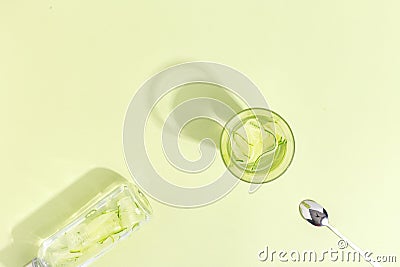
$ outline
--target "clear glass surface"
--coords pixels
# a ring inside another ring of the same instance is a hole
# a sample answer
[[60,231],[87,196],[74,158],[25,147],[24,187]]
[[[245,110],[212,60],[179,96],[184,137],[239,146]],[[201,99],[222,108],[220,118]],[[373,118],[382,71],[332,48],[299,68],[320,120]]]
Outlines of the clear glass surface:
[[234,176],[246,182],[259,184],[268,182],[274,180],[285,172],[291,163],[294,155],[295,147],[295,143],[292,131],[286,121],[276,113],[270,110],[258,108],[244,110],[234,116],[227,122],[221,135],[221,155],[225,165]]
[[33,262],[36,266],[45,267],[53,267],[86,266],[110,249],[119,241],[123,239],[139,228],[144,222],[148,221],[152,212],[151,207],[146,198],[136,186],[123,184],[106,191],[97,198],[88,203],[82,212],[63,228],[42,242],[38,254],[38,258]]

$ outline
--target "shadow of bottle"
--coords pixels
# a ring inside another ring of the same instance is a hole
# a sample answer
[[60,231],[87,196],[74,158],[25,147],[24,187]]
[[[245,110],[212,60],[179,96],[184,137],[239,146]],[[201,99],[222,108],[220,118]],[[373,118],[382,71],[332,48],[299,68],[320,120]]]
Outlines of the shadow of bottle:
[[12,243],[4,249],[0,251],[0,262],[9,267],[20,267],[32,260],[37,254],[40,244],[43,240],[56,232],[65,225],[65,222],[71,219],[82,207],[108,187],[121,182],[126,181],[126,179],[117,173],[111,170],[103,168],[95,168],[80,177],[72,184],[60,193],[39,208],[12,229]]

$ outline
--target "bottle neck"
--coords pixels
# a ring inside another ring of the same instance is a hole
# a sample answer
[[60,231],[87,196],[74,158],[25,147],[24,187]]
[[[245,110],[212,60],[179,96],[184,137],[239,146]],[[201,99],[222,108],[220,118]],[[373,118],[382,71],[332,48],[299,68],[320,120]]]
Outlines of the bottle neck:
[[24,266],[25,267],[45,267],[45,265],[43,265],[41,261],[38,258],[34,258],[31,262]]

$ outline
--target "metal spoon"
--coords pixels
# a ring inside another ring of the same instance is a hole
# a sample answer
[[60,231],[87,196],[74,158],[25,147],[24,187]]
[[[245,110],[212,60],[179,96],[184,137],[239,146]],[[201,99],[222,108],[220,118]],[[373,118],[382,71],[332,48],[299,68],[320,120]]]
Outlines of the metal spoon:
[[319,204],[312,200],[305,200],[300,203],[299,208],[300,213],[303,218],[307,221],[313,225],[318,227],[325,226],[327,227],[340,238],[345,241],[348,245],[356,251],[370,264],[375,267],[383,267],[379,263],[375,262],[370,258],[367,259],[366,252],[361,249],[352,242],[331,225],[329,224],[328,215],[327,211]]

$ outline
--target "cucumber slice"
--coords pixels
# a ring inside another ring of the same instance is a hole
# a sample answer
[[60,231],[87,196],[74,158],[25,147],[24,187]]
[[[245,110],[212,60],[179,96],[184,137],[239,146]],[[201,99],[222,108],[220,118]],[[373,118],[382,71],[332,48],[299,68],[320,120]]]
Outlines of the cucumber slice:
[[88,230],[88,226],[84,223],[82,223],[70,231],[65,234],[65,242],[67,245],[69,250],[72,251],[82,251],[87,246],[87,242],[89,238]]
[[106,213],[99,216],[94,219],[90,222],[88,223],[89,235],[89,239],[93,241],[97,241],[109,236],[113,233],[121,230],[122,228],[117,213],[113,212],[111,213]]
[[53,266],[62,267],[72,266],[76,266],[76,264],[75,264],[83,254],[82,252],[78,252],[78,251],[72,253],[67,249],[63,249],[65,250],[61,250],[51,251],[48,255],[48,261],[53,263],[52,267]]
[[131,197],[127,197],[118,201],[119,214],[120,224],[122,228],[132,228],[132,226],[140,221],[144,218],[144,214],[136,205],[133,201]]
[[248,119],[239,130],[233,133],[233,140],[232,149],[235,156],[240,162],[245,162],[248,164],[254,163],[257,159],[263,152],[263,130],[260,126],[259,122],[255,119]]
[[120,221],[118,217],[116,212],[112,212],[108,213],[104,213],[96,217],[92,220],[86,223],[83,223],[79,225],[66,234],[65,239],[67,244],[70,251],[83,251],[92,245],[100,240],[104,240],[114,233],[119,231],[123,228],[120,225]]

